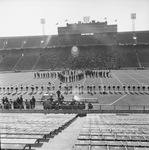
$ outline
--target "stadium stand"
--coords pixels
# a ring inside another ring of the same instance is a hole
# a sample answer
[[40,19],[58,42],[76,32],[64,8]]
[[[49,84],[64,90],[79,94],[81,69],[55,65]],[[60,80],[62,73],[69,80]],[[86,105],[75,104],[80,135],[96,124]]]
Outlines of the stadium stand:
[[121,115],[117,114],[104,114],[106,115],[98,114],[88,114],[80,132],[75,145],[75,150],[79,150],[79,149],[83,150],[87,150],[89,149],[94,150],[98,149],[107,150],[118,149],[125,150],[134,149],[132,150],[143,149],[148,149],[149,144],[148,143],[148,131],[147,127],[148,119],[148,115],[132,114],[133,115],[125,114]]
[[116,49],[117,55],[117,59],[119,67],[124,68],[131,67],[135,67],[133,68],[138,67],[139,67],[137,58],[136,53],[136,52],[133,45],[126,45],[128,46],[124,45],[126,46],[117,46]]
[[[0,71],[10,71],[14,68],[20,70],[43,69],[49,69],[54,70],[65,68],[70,68],[74,69],[79,68],[103,68],[107,67],[111,68],[140,67],[139,64],[140,62],[143,67],[148,67],[148,61],[147,56],[148,52],[148,44],[147,46],[148,40],[148,32],[143,31],[141,32],[136,32],[137,41],[135,42],[133,38],[134,34],[133,32],[120,32],[116,34],[110,34],[112,33],[104,34],[84,35],[73,34],[75,35],[63,35],[41,36],[23,37],[5,38],[1,38],[0,43],[1,54],[0,63]],[[74,45],[78,45],[79,51],[79,57],[73,57],[71,53],[71,47]],[[43,49],[39,53],[38,47]],[[18,54],[15,49],[19,49]],[[7,49],[8,52],[4,51]],[[20,61],[17,63],[18,59]],[[31,64],[30,66],[27,64]],[[20,57],[17,56],[20,55]]]
[[116,37],[116,43],[120,45],[121,44],[134,44],[133,33],[131,32],[120,32],[122,33],[118,33]]
[[[35,149],[40,150],[45,143],[51,141],[46,149],[60,150],[59,148],[55,149],[51,143],[54,141],[61,149],[65,149],[63,144],[58,143],[65,140],[65,146],[70,144],[68,140],[74,139],[77,134],[76,141],[71,141],[73,146],[72,150],[113,150],[117,149],[124,150],[145,150],[149,149],[149,132],[148,127],[149,119],[148,114],[128,114],[131,113],[149,113],[149,108],[148,103],[149,87],[147,80],[147,74],[139,74],[146,78],[146,81],[135,77],[132,71],[130,75],[127,71],[118,70],[119,74],[123,75],[122,81],[119,75],[111,69],[119,69],[149,67],[148,51],[149,47],[149,31],[131,32],[117,32],[117,26],[107,26],[107,22],[103,23],[99,23],[91,22],[97,27],[101,27],[94,30],[95,28],[87,28],[87,23],[80,23],[80,30],[71,32],[69,27],[74,26],[68,24],[68,28],[61,28],[59,35],[32,36],[0,38],[0,71],[11,71],[16,72],[9,75],[9,80],[16,75],[18,70],[21,79],[10,82],[1,82],[0,89],[0,95],[2,98],[0,104],[0,149],[6,150],[7,149]],[[79,125],[83,124],[83,126],[76,129],[75,125],[71,126],[73,130],[67,130],[71,139],[68,139],[66,132],[62,131],[80,115],[87,117],[81,117],[85,120],[83,123],[77,122]],[[77,46],[77,49],[72,49],[73,46]],[[110,114],[98,114],[100,113],[112,113]],[[26,73],[23,78],[23,71]],[[91,29],[95,31],[93,34]],[[143,102],[141,98],[145,98]],[[53,137],[53,141],[49,138]],[[99,30],[104,29],[104,32]],[[136,41],[134,38],[136,35]],[[34,97],[37,97],[36,101]],[[58,137],[61,132],[62,134]]]
[[72,46],[77,45],[78,34],[77,36],[77,34],[75,35],[60,35],[60,46]]
[[77,45],[91,45],[95,44],[94,36],[92,35],[80,35],[78,38]]
[[7,41],[7,39],[3,38],[1,38],[0,41],[0,50],[4,50],[4,47]]
[[11,56],[5,56],[2,60],[0,64],[0,71],[12,71],[14,67],[18,61],[20,57],[18,56],[13,57]]
[[137,43],[140,44],[148,44],[149,42],[149,32],[147,31],[145,32],[139,32],[135,33],[137,38]]
[[40,114],[32,114],[28,116],[28,114],[1,114],[0,119],[0,124],[1,144],[1,149],[24,149],[25,147],[29,147],[29,149],[32,149],[32,147],[35,147],[40,144],[40,141],[46,141],[47,138],[58,134],[61,131],[73,121],[76,117],[76,115],[74,114],[46,114],[48,115]]
[[22,48],[23,40],[24,42],[24,37],[16,37],[12,38],[7,38],[7,45],[6,43],[4,48],[7,49],[18,49]]
[[143,68],[144,67],[148,67],[149,65],[148,57],[149,55],[149,50],[148,52],[149,46],[147,45],[140,45],[136,47],[136,51],[138,54],[140,61],[140,62]]
[[35,49],[37,50],[31,49],[24,49],[22,53],[21,58],[15,67],[16,70],[32,70],[32,69],[38,60],[40,56],[40,49]]
[[103,45],[115,44],[115,33],[114,35],[109,33],[110,34],[95,34],[94,37],[96,41],[96,44]]
[[42,36],[35,36],[37,37],[33,36],[32,37],[28,37],[24,39],[24,43],[23,48],[39,48],[41,46]]
[[35,69],[48,69],[55,70],[59,69],[59,66],[62,61],[60,61],[61,56],[62,52],[61,53],[61,48],[45,48],[41,54],[41,56],[38,61],[35,67]]
[[46,47],[58,46],[60,44],[60,40],[58,35],[51,35],[47,36],[46,42],[44,43],[46,43]]
[[[0,51],[1,55],[0,60],[0,70],[3,71],[11,71],[14,67],[18,70],[44,69],[48,69],[55,70],[67,68],[76,69],[81,69],[92,68],[96,69],[103,68],[126,68],[135,67],[133,68],[139,67],[139,64],[137,56],[137,54],[143,67],[147,67],[149,66],[148,57],[148,45],[139,45],[135,46],[131,45],[116,45],[118,46],[106,45],[99,46],[79,46],[78,45],[79,53],[78,57],[74,57],[71,53],[71,48],[73,48],[68,46],[66,47],[61,47],[38,49],[40,48],[33,49],[7,50],[8,51],[2,50]],[[17,63],[18,59],[20,61]]]

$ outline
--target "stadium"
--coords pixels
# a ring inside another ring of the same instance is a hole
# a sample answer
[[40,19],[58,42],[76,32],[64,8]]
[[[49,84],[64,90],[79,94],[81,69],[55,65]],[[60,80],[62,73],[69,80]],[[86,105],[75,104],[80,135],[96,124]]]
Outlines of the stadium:
[[117,149],[122,150],[149,150],[149,134],[148,136],[149,128],[149,69],[149,30],[135,30],[136,13],[131,13],[132,27],[132,31],[118,31],[118,24],[116,20],[113,24],[109,23],[107,19],[103,21],[90,20],[89,16],[83,17],[83,21],[79,21],[75,23],[66,22],[66,26],[61,26],[57,27],[57,34],[45,34],[44,27],[45,23],[45,19],[41,18],[41,24],[43,27],[43,35],[17,36],[1,36],[0,39],[0,129],[0,149],[3,150],[63,150],[113,150]]

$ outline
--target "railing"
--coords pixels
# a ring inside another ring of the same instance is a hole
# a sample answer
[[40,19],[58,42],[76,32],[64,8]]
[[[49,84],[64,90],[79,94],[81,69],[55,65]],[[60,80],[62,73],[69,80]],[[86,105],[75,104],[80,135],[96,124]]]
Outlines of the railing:
[[122,111],[134,111],[132,110],[144,111],[149,110],[149,105],[94,105],[94,110],[96,110],[103,111],[101,110],[107,111],[105,110],[119,111],[119,110]]

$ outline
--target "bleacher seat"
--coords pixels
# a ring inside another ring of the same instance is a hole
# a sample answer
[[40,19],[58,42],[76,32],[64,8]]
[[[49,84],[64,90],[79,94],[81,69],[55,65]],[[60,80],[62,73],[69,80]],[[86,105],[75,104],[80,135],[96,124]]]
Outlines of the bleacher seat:
[[76,145],[82,144],[83,145],[90,146],[90,149],[100,149],[113,150],[117,149],[128,150],[146,150],[149,148],[147,124],[149,123],[148,115],[142,114],[136,115],[136,114],[124,116],[120,116],[112,114],[107,115],[99,114],[88,114],[77,139]]
[[[72,120],[77,116],[74,114],[51,114],[47,115],[41,114],[30,114],[28,117],[28,114],[1,114],[0,119],[0,125],[1,143],[5,144],[3,146],[5,149],[7,146],[9,149],[23,149],[25,147],[29,147],[30,149],[33,144],[33,146],[39,143],[41,139],[45,139],[47,135],[55,134],[55,133],[59,132],[61,127],[65,126]],[[11,143],[12,147],[13,148],[9,148],[9,143],[10,145]],[[16,148],[15,147],[16,144],[18,144],[18,146],[16,146]],[[22,147],[20,145],[21,145],[22,143]]]

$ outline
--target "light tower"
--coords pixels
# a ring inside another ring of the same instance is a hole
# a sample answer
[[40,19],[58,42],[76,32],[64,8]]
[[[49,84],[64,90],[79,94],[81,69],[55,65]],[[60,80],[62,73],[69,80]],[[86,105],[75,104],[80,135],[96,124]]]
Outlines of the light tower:
[[45,33],[45,19],[43,18],[41,18],[40,22],[41,20],[41,22],[43,34],[44,37]]
[[135,32],[135,25],[136,13],[131,13],[132,26],[132,31]]
[[138,53],[139,52],[135,49],[137,44],[137,37],[135,33],[135,25],[136,13],[133,13],[131,14],[132,24],[133,38],[134,42],[133,47],[134,45],[134,50],[136,54],[137,59],[139,67],[140,68],[142,68],[142,65],[141,65]]

